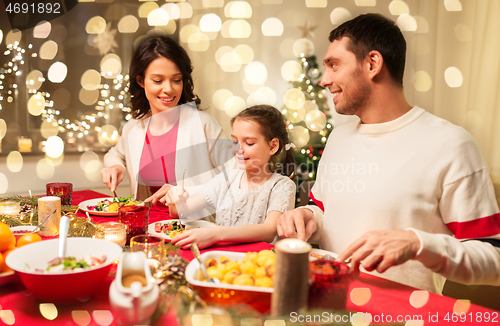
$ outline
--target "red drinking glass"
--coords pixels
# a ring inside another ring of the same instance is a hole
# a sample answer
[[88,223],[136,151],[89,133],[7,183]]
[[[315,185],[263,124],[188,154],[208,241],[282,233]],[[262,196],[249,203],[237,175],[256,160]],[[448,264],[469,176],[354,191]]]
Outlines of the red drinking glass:
[[50,183],[46,184],[46,195],[49,196],[56,196],[61,198],[61,205],[71,205],[72,203],[72,195],[73,187],[72,183],[67,183],[58,182],[54,183]]
[[138,235],[146,234],[149,220],[149,208],[145,206],[127,205],[119,208],[118,213],[118,222],[125,224],[127,236],[126,241],[126,245],[129,245],[131,237]]
[[349,283],[351,282],[352,276],[350,268],[347,264],[331,260],[319,259],[309,263],[309,286],[308,308],[315,308],[340,309],[346,309],[346,305]]

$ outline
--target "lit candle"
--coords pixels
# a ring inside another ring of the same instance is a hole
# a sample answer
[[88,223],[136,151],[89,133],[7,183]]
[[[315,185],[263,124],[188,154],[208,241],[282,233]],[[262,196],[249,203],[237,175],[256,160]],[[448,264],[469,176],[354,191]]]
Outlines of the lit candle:
[[31,152],[32,144],[32,139],[22,137],[18,139],[18,144],[19,152]]
[[9,201],[3,201],[5,202],[0,202],[0,214],[8,215],[12,215],[15,216],[19,214],[20,210],[20,204],[19,202]]
[[106,222],[104,223],[98,224],[98,228],[99,232],[96,233],[96,238],[103,239],[107,241],[113,242],[121,246],[124,246],[126,242],[126,229],[124,224],[116,222]]
[[[53,236],[58,234],[59,230],[59,223],[61,215],[61,198],[54,196],[46,196],[38,198],[38,224],[44,223],[43,224],[40,229],[39,234],[45,236]],[[55,211],[56,211],[54,215],[52,215],[46,222],[45,219]]]

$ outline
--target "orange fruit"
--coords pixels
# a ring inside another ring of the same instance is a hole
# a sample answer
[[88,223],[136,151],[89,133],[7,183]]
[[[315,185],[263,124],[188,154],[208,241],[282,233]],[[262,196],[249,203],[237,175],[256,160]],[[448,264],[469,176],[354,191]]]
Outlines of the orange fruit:
[[[0,252],[0,256],[2,256],[4,261],[4,265],[1,267],[0,268],[0,272],[9,272],[13,270],[11,269],[7,266],[5,262],[8,254],[14,250],[16,249],[14,248],[15,249],[6,250],[5,252],[1,253]],[[1,257],[0,260],[2,259]]]
[[42,241],[42,240],[41,236],[35,233],[29,233],[22,235],[17,241],[17,247],[19,247],[32,243]]
[[0,253],[0,273],[3,273],[5,269],[5,271],[6,271],[8,267],[6,266],[4,257],[2,253]]
[[2,252],[12,247],[13,240],[14,242],[14,247],[15,245],[15,238],[12,232],[9,227],[5,224],[0,222],[0,252]]

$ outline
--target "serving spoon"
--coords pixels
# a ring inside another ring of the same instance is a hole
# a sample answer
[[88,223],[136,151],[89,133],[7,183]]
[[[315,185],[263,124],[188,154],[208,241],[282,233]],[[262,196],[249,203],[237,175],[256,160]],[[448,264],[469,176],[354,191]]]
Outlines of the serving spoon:
[[198,261],[200,265],[200,267],[205,277],[208,282],[217,283],[221,283],[219,279],[214,277],[215,278],[209,278],[205,265],[202,262],[200,256],[200,252],[198,247],[196,243],[194,242],[192,242],[190,247],[192,252]]
[[61,217],[59,225],[59,249],[58,254],[59,258],[65,258],[66,256],[66,243],[69,227],[70,222],[68,216],[67,217],[66,215]]

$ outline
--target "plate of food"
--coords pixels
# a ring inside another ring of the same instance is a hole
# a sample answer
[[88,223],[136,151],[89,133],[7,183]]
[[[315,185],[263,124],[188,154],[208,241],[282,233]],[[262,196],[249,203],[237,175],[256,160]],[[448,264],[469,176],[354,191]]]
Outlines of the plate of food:
[[339,255],[332,252],[320,249],[312,249],[309,255],[309,260],[312,261],[319,259],[329,259],[333,260],[337,258],[338,256]]
[[120,197],[112,198],[114,197],[97,198],[84,201],[79,204],[79,209],[90,214],[100,216],[106,216],[110,217],[117,216],[119,207],[127,205],[144,205],[144,202],[129,200],[133,197],[131,196],[127,197]]
[[148,233],[153,236],[161,237],[168,241],[172,240],[174,238],[181,233],[187,230],[198,228],[207,227],[213,227],[218,226],[214,223],[202,220],[192,220],[182,221],[182,231],[180,226],[181,220],[177,219],[173,219],[171,220],[167,220],[151,223],[148,227]]

